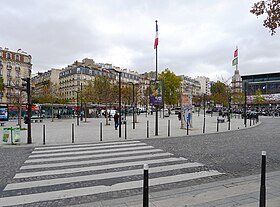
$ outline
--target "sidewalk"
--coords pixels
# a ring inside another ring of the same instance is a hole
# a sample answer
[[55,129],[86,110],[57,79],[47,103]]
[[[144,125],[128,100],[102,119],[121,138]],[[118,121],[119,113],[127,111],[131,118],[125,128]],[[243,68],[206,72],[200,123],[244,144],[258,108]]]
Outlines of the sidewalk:
[[[259,205],[260,183],[260,175],[252,175],[252,176],[230,179],[218,182],[213,182],[205,184],[171,190],[156,192],[150,192],[149,197],[150,207],[169,207],[173,206],[180,207],[231,207],[235,206],[244,207],[255,207]],[[267,205],[269,207],[280,207],[280,193],[279,189],[280,183],[280,171],[267,173],[266,179]],[[143,198],[142,194],[137,196],[128,197],[117,199],[100,201],[94,203],[80,204],[79,207],[90,207],[88,206],[103,207],[142,207]]]
[[[125,125],[122,125],[122,134],[120,139],[119,136],[119,130],[115,130],[113,120],[109,121],[110,125],[106,125],[106,121],[105,118],[88,118],[87,122],[81,121],[78,127],[75,119],[63,119],[51,121],[51,119],[44,119],[42,123],[32,123],[32,144],[37,145],[42,145],[43,141],[43,124],[46,128],[46,144],[70,144],[72,140],[72,124],[74,124],[74,135],[75,143],[98,142],[100,141],[100,125],[102,122],[102,141],[117,141],[125,139]],[[135,139],[141,139],[149,137],[150,138],[163,138],[168,137],[168,122],[170,119],[170,137],[187,136],[187,129],[181,129],[181,123],[178,119],[177,115],[172,115],[169,117],[163,117],[159,113],[158,124],[158,136],[155,136],[155,114],[146,116],[145,114],[142,114],[137,117],[137,123],[135,123],[135,129],[132,129],[132,116],[127,116],[127,122],[126,139],[130,140]],[[192,120],[192,128],[189,129],[189,135],[203,134],[203,122],[204,118],[203,114],[198,115],[198,114],[194,112]],[[206,114],[205,119],[205,133],[217,133],[217,116],[215,113],[212,118],[209,114]],[[245,128],[243,120],[233,115],[230,124],[230,130],[239,130]],[[17,127],[17,120],[7,122],[5,126],[0,128],[0,134],[3,135],[3,127]],[[219,124],[219,132],[228,131],[228,125],[227,118],[225,118],[225,122]],[[21,131],[21,144],[26,144],[27,131]],[[248,119],[247,128],[250,127],[250,122]],[[1,138],[0,145],[4,144]],[[252,120],[251,126],[255,126]],[[21,127],[27,127],[24,123]]]

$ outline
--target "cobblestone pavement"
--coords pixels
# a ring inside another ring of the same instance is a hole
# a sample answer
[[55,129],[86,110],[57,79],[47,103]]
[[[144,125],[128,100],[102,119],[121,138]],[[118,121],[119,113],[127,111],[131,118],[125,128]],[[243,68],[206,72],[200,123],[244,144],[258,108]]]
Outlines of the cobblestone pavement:
[[[1,147],[1,170],[4,175],[1,179],[0,205],[35,206],[66,206],[124,197],[141,195],[143,164],[147,162],[150,164],[151,192],[160,192],[164,190],[186,187],[236,177],[240,177],[259,173],[260,167],[261,150],[267,150],[267,167],[268,171],[280,170],[280,156],[279,152],[280,138],[278,134],[279,118],[262,118],[262,124],[256,127],[243,130],[220,133],[161,139],[146,139],[134,141],[72,145],[37,147],[28,158],[33,149],[32,147]],[[6,161],[13,160],[13,162]]]
[[220,133],[175,138],[163,139],[158,140],[154,139],[144,140],[148,144],[160,148],[172,153],[177,156],[186,157],[192,161],[199,161],[218,170],[234,177],[237,177],[260,173],[260,169],[261,151],[267,151],[267,172],[280,170],[280,155],[279,151],[280,147],[280,133],[279,135],[280,118],[261,117],[262,124],[256,127],[248,129],[236,131],[231,131]]

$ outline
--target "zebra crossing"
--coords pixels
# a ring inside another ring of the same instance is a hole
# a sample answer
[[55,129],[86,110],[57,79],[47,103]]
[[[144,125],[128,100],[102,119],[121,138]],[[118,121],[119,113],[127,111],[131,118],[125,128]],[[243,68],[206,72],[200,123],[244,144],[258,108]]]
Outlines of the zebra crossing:
[[51,203],[53,201],[76,198],[77,202],[82,198],[86,196],[95,196],[112,192],[116,193],[124,190],[129,191],[135,189],[141,189],[143,184],[143,164],[149,164],[149,186],[156,186],[212,177],[223,175],[219,172],[214,170],[208,170],[203,164],[195,162],[189,162],[186,158],[180,157],[176,157],[171,153],[153,147],[139,141],[121,141],[117,142],[55,146],[36,147],[32,153],[14,177],[12,182],[6,186],[0,199],[0,206],[27,205],[45,202]]

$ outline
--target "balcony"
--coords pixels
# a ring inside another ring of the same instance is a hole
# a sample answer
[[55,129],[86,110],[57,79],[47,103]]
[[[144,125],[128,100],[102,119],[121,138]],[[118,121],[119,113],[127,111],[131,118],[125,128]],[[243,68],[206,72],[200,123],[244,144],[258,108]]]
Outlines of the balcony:
[[12,69],[12,65],[7,65],[7,69]]
[[20,66],[15,66],[15,70],[18,71],[20,71]]

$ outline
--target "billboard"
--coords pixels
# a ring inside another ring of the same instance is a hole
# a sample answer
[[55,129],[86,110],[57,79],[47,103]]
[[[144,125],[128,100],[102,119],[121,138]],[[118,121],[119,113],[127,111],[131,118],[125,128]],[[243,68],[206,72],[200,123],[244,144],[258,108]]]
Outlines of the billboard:
[[7,104],[6,106],[0,106],[0,121],[8,121],[9,117],[8,108]]
[[191,120],[192,116],[192,95],[182,94],[182,98],[183,114],[183,121],[185,129],[187,125],[187,122],[191,129],[192,127]]
[[151,81],[150,84],[150,105],[153,106],[159,106],[163,105],[163,82],[161,81]]

